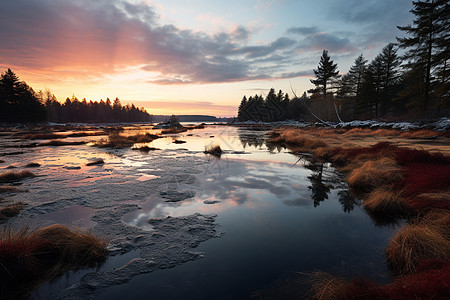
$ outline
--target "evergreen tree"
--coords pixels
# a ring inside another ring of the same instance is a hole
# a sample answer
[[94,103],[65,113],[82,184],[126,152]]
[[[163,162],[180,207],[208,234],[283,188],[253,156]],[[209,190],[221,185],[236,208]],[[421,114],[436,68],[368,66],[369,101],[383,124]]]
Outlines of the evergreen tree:
[[390,43],[381,50],[383,51],[379,54],[379,58],[381,62],[382,72],[382,88],[380,98],[380,113],[384,117],[392,105],[392,101],[397,91],[399,85],[399,81],[400,75],[399,69],[401,62],[397,54],[397,50],[394,46],[394,44]]
[[436,81],[436,85],[435,93],[437,97],[437,107],[439,110],[450,107],[450,83],[449,79],[450,75],[450,33],[450,5],[448,1],[441,0],[437,1],[438,7],[437,11],[438,13],[438,18],[437,22],[439,27],[436,45],[436,52],[433,57],[433,62],[436,66],[435,71]]
[[348,73],[348,86],[350,94],[351,94],[357,98],[360,96],[362,84],[363,82],[364,73],[366,72],[367,66],[367,60],[365,60],[362,54],[356,58],[354,63],[351,67]]
[[238,108],[238,120],[242,122],[243,121],[247,121],[245,115],[245,111],[248,101],[245,95],[244,95]]
[[[405,65],[408,71],[415,74],[422,73],[421,77],[411,76],[420,79],[423,83],[423,90],[421,90],[420,97],[416,98],[416,105],[423,111],[427,111],[431,102],[432,82],[432,75],[433,68],[438,62],[434,60],[443,51],[437,51],[448,33],[448,29],[446,23],[448,24],[448,19],[444,20],[439,16],[439,12],[448,10],[448,0],[428,0],[422,1],[413,1],[413,8],[411,11],[415,16],[414,25],[400,26],[396,26],[401,30],[407,33],[410,37],[397,38],[400,47],[408,49],[402,57],[409,61]],[[415,83],[408,83],[407,87],[413,87]]]
[[5,73],[1,75],[0,82],[0,117],[1,121],[10,122],[35,122],[44,121],[46,116],[45,108],[38,94],[34,92],[34,90],[24,82],[20,81],[18,76],[9,68]]
[[317,87],[308,91],[309,93],[319,92],[325,97],[329,92],[333,92],[336,83],[338,78],[340,77],[339,72],[337,69],[337,64],[334,63],[329,56],[327,50],[323,50],[323,53],[320,59],[319,63],[318,68],[313,70],[316,77],[316,80],[309,80]]

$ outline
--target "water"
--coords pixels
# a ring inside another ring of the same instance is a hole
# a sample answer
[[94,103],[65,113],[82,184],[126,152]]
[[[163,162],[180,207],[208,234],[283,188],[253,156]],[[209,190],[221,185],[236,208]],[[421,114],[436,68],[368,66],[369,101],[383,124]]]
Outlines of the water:
[[[108,197],[112,201],[136,199],[140,209],[132,209],[122,215],[121,222],[151,233],[153,229],[147,219],[185,216],[197,213],[217,215],[218,230],[224,233],[221,237],[205,241],[195,250],[206,253],[204,258],[179,264],[174,267],[136,276],[130,282],[106,288],[95,299],[147,299],[247,299],[277,282],[294,278],[299,274],[320,270],[348,278],[364,276],[379,282],[388,282],[390,278],[384,264],[383,251],[396,228],[377,227],[361,207],[360,201],[351,197],[341,177],[330,165],[313,162],[308,156],[297,156],[266,142],[265,132],[244,128],[212,126],[175,135],[144,144],[161,149],[145,154],[131,150],[103,150],[81,146],[41,149],[41,153],[22,156],[23,161],[39,161],[47,165],[39,174],[47,177],[46,184],[38,181],[30,198],[35,203],[48,203],[58,208],[55,212],[36,205],[39,215],[34,215],[32,210],[28,213],[39,225],[56,222],[93,227],[95,223],[89,217],[105,203],[94,199]],[[160,187],[160,191],[175,187],[179,191],[193,191],[196,195],[181,202],[167,202],[157,193],[140,193],[147,186]],[[89,207],[83,207],[83,201],[61,207],[49,201],[50,195],[59,199],[77,198],[54,188],[57,183],[77,192],[78,196],[88,198]],[[104,268],[116,267],[139,255],[139,250],[124,255],[112,257]],[[205,146],[220,145],[224,152],[220,160],[204,153]],[[93,157],[105,158],[106,165],[102,167],[85,167],[84,162]],[[41,289],[37,295],[45,299],[45,293],[62,287],[57,283]],[[188,165],[182,164],[193,157],[200,167],[191,171]],[[70,176],[61,171],[61,166],[81,168],[70,170]],[[104,190],[119,186],[114,193],[105,194]],[[301,298],[306,291],[300,288],[297,297]],[[8,156],[8,162],[0,167],[13,163],[14,158]],[[173,144],[174,139],[183,140],[184,144]],[[144,133],[143,129],[131,128],[136,132]],[[125,184],[127,189],[119,188]]]

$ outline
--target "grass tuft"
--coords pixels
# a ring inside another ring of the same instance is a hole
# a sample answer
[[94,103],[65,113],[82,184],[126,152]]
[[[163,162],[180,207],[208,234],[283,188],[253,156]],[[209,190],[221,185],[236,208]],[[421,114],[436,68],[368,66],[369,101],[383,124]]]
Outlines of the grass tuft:
[[212,145],[210,146],[206,146],[205,149],[204,153],[212,155],[218,158],[220,158],[223,153],[223,151],[220,146],[221,145]]
[[3,193],[12,193],[21,192],[22,190],[14,186],[0,186],[0,194]]
[[20,213],[24,206],[23,202],[19,202],[12,204],[1,207],[0,208],[0,223],[2,223],[8,220],[9,219],[14,217]]
[[159,148],[144,146],[140,147],[135,147],[131,149],[134,150],[139,150],[139,151],[148,153],[148,152],[156,150],[160,150]]
[[403,227],[390,242],[385,252],[388,266],[395,274],[411,274],[416,273],[419,263],[424,260],[437,260],[450,261],[450,234],[448,230],[450,227],[450,216],[447,211],[433,211],[413,223]]
[[103,159],[99,158],[101,159],[97,159],[88,163],[86,163],[86,167],[87,166],[103,165],[105,163]]
[[25,168],[34,168],[42,166],[38,163],[30,163],[26,165],[25,164]]
[[410,210],[410,208],[402,196],[399,192],[384,188],[378,188],[373,190],[364,201],[364,208],[372,214],[374,215],[392,218],[396,218],[407,215]]
[[0,232],[0,279],[0,299],[12,299],[25,298],[34,289],[40,286],[46,281],[53,280],[69,270],[74,270],[85,267],[92,267],[104,261],[107,255],[106,243],[90,234],[71,230],[62,225],[57,224],[31,232],[26,229],[14,232],[10,229]]
[[36,177],[36,175],[29,171],[23,171],[17,172],[11,171],[9,172],[8,172],[0,174],[0,183],[10,183],[14,182],[19,181],[25,178]]
[[148,143],[158,138],[160,136],[147,133],[145,134],[141,134],[129,136],[120,135],[119,133],[115,132],[108,136],[108,139],[101,139],[94,144],[94,146],[102,148],[124,148],[133,146],[136,143]]
[[310,292],[315,300],[333,300],[348,299],[348,295],[347,295],[349,283],[343,279],[332,275],[326,272],[321,271],[317,271],[310,274],[310,282],[312,287]]
[[371,192],[374,188],[395,182],[401,180],[403,177],[401,172],[401,168],[396,164],[395,160],[385,157],[377,160],[369,161],[366,162],[361,166],[352,170],[347,179],[350,186],[357,191],[366,193]]

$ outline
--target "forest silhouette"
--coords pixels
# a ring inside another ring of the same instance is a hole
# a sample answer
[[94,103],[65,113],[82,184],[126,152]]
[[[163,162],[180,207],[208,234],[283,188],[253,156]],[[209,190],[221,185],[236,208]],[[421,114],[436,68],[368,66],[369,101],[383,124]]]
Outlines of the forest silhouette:
[[143,108],[138,108],[133,104],[123,106],[118,98],[111,102],[109,98],[104,101],[88,101],[84,99],[80,101],[74,96],[66,99],[64,103],[58,102],[56,98],[49,90],[36,92],[28,85],[24,82],[19,80],[19,78],[10,68],[0,77],[0,122],[13,123],[40,122],[48,121],[51,122],[93,122],[97,123],[104,122],[147,122],[151,121],[151,115]]

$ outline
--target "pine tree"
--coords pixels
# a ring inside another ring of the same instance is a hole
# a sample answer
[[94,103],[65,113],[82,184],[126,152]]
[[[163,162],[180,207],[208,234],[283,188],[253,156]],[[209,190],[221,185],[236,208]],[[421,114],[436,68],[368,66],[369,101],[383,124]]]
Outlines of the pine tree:
[[[423,75],[418,77],[415,75],[411,77],[420,78],[423,82],[423,89],[419,97],[415,99],[421,111],[428,111],[431,100],[432,88],[432,71],[437,62],[434,60],[440,52],[436,51],[440,46],[445,35],[448,35],[448,28],[446,29],[445,21],[439,15],[440,11],[448,10],[448,0],[428,0],[422,1],[418,1],[413,1],[414,8],[410,11],[415,15],[414,25],[400,26],[396,26],[401,30],[407,33],[410,37],[400,38],[396,38],[399,43],[399,47],[404,48],[409,50],[405,52],[403,58],[409,61],[405,65],[409,72],[416,74],[421,73]],[[408,87],[414,84],[409,82]]]
[[450,106],[450,83],[449,79],[450,75],[450,24],[450,5],[447,0],[437,0],[438,8],[438,18],[437,22],[439,26],[436,45],[436,52],[433,57],[433,62],[436,66],[435,71],[436,81],[436,88],[435,93],[438,98],[437,101],[437,106],[439,110]]
[[46,114],[45,108],[38,94],[34,92],[34,90],[24,82],[20,81],[17,75],[9,68],[5,73],[1,75],[0,82],[0,120],[8,122],[36,122],[45,120]]
[[348,73],[349,79],[348,77],[349,83],[350,93],[354,95],[357,99],[360,96],[364,73],[366,72],[367,66],[367,59],[366,61],[361,53],[355,60],[354,64],[351,67]]
[[323,53],[320,59],[318,68],[313,70],[316,77],[316,80],[309,80],[317,87],[314,89],[308,90],[309,93],[319,92],[325,97],[330,92],[334,92],[336,82],[340,75],[338,75],[339,71],[337,69],[337,64],[334,63],[329,56],[327,50],[323,50]]
[[242,122],[243,121],[247,121],[245,115],[245,110],[248,103],[246,96],[243,97],[238,108],[238,120]]

